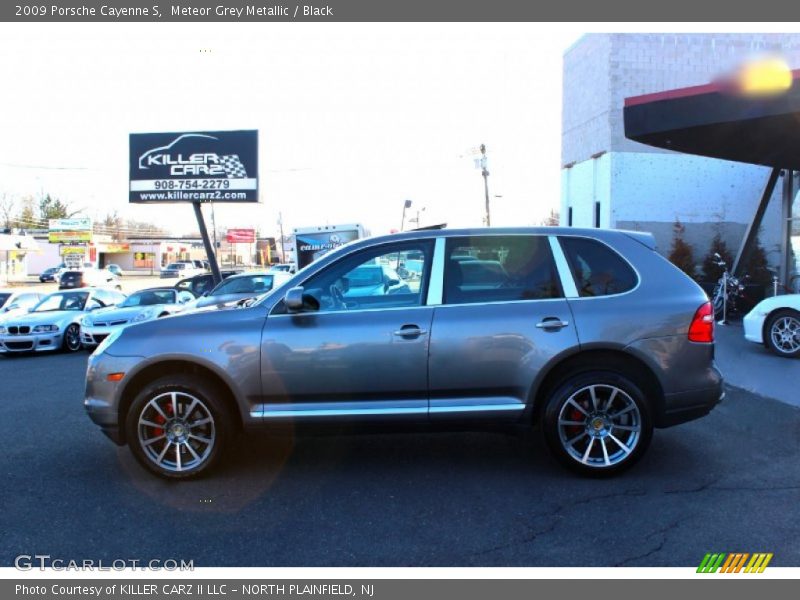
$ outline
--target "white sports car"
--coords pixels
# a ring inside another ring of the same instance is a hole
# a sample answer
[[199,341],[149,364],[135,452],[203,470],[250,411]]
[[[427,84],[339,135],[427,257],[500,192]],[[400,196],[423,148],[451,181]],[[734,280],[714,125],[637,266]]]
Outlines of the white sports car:
[[800,357],[800,294],[789,294],[767,298],[758,303],[743,319],[744,335],[747,340],[756,343],[762,343],[774,353],[783,357]]
[[80,322],[81,330],[81,342],[84,347],[95,347],[110,334],[116,330],[122,329],[130,325],[158,318],[183,311],[188,303],[195,298],[190,292],[177,290],[173,288],[150,288],[133,293],[122,302],[111,308],[97,310],[83,317]]

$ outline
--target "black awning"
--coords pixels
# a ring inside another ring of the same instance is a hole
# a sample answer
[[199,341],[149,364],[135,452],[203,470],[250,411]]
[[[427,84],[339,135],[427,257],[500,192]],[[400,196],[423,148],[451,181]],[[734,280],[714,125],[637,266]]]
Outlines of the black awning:
[[684,153],[781,168],[800,169],[800,71],[795,71],[791,89],[776,95],[752,97],[739,94],[723,83],[686,88],[642,96],[626,98],[624,110],[625,134],[627,138],[648,145]]

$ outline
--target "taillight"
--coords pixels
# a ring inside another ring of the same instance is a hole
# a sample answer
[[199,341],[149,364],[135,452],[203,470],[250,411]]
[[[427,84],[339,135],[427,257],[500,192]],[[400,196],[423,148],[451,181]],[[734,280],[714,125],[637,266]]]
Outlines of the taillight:
[[689,341],[698,342],[710,343],[714,342],[714,310],[711,302],[707,302],[698,308],[693,318],[689,328],[688,337]]

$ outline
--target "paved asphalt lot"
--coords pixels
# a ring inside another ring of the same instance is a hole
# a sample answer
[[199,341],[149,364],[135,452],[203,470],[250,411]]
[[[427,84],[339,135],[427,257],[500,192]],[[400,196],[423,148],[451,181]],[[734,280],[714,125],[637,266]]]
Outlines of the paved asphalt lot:
[[635,469],[614,480],[580,480],[553,463],[536,437],[517,437],[493,433],[334,436],[276,440],[249,438],[240,443],[231,459],[212,478],[176,484],[152,478],[132,460],[127,450],[114,447],[86,417],[81,403],[86,354],[0,358],[0,393],[5,410],[0,429],[4,446],[0,466],[3,483],[0,493],[0,565],[11,565],[17,554],[48,554],[61,559],[191,559],[199,566],[696,566],[706,552],[774,552],[774,566],[800,566],[800,409],[743,391],[729,390],[726,402],[705,419],[657,433],[649,454]]

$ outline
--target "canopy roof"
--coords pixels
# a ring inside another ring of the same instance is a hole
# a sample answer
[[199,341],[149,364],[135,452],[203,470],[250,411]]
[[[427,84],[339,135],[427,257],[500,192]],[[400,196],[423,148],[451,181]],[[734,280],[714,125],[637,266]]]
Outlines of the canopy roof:
[[787,91],[770,95],[746,96],[736,92],[731,85],[721,82],[632,97],[625,99],[624,114],[625,134],[628,139],[652,146],[685,153],[781,168],[800,169],[800,74],[800,70],[792,71],[792,85]]

